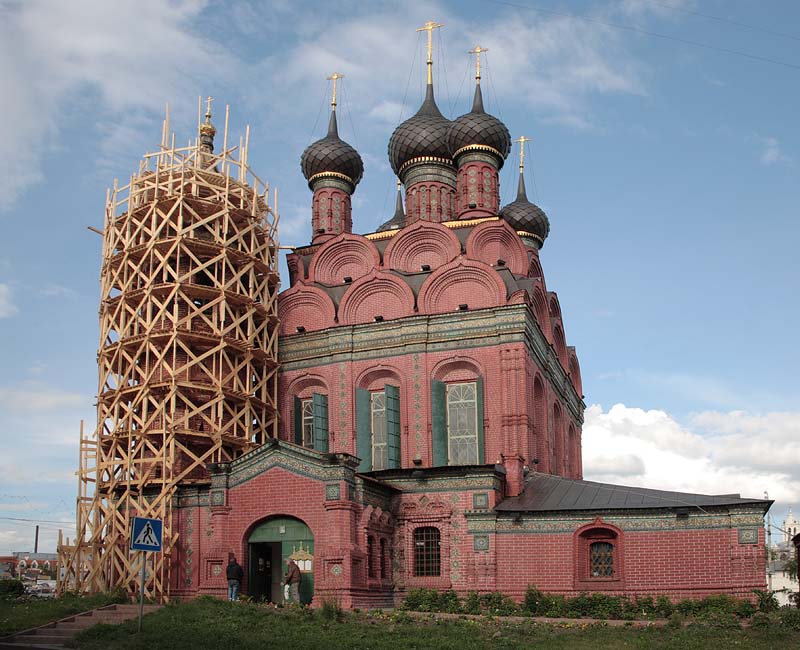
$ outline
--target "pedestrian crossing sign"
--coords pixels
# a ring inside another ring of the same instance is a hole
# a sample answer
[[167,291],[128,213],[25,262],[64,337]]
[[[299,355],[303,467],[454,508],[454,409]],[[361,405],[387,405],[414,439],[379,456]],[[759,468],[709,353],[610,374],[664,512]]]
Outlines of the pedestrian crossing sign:
[[132,523],[130,543],[131,550],[151,551],[162,552],[162,538],[163,524],[162,520],[158,519],[138,517],[134,517]]

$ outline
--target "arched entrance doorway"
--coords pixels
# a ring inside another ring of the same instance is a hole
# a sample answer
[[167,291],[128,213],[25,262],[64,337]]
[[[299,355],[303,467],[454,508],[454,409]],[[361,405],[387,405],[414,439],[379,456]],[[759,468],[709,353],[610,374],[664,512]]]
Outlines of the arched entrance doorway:
[[302,578],[300,589],[300,599],[303,604],[311,603],[314,591],[314,543],[312,533],[306,524],[297,519],[289,517],[276,517],[265,520],[252,530],[248,539],[248,594],[255,599],[265,599],[277,603],[284,602],[283,591],[280,583],[285,572],[285,560],[291,557],[300,567]]

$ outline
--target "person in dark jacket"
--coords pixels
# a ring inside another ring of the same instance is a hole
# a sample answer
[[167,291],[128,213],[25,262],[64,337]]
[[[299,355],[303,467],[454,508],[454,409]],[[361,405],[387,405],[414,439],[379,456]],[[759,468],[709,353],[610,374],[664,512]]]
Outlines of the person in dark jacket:
[[228,601],[237,601],[239,592],[240,584],[243,577],[243,570],[236,560],[235,556],[231,556],[227,567],[226,574],[228,585]]
[[300,603],[299,590],[301,579],[301,573],[298,565],[290,558],[286,558],[286,565],[287,569],[284,578],[283,584],[289,587],[287,602]]

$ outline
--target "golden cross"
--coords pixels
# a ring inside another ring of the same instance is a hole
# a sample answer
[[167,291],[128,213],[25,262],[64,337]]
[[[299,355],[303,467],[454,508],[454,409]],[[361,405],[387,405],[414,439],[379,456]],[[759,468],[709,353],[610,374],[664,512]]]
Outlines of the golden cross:
[[344,78],[344,75],[337,72],[334,72],[331,77],[327,77],[327,80],[332,80],[333,85],[332,92],[332,97],[331,106],[334,111],[337,104],[336,99],[336,87],[338,79]]
[[439,24],[433,21],[427,21],[424,25],[416,30],[417,32],[424,31],[428,31],[427,42],[427,83],[432,85],[432,34],[434,29],[442,27],[444,24]]
[[207,96],[207,108],[205,116],[207,122],[210,122],[211,116],[211,104],[212,100],[213,100],[211,96]]
[[483,48],[479,45],[476,45],[474,49],[467,53],[476,55],[476,81],[479,85],[481,79],[480,66],[480,59],[481,53],[488,52],[488,48]]
[[520,172],[522,172],[524,168],[524,147],[526,142],[530,142],[532,140],[523,135],[519,138],[514,141],[520,143],[520,160],[519,164]]

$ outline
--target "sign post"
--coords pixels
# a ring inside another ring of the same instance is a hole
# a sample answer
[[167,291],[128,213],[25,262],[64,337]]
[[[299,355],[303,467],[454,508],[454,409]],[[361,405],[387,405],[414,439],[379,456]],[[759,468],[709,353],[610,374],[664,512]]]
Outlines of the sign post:
[[147,551],[156,552],[162,552],[163,521],[158,519],[139,517],[133,517],[130,541],[130,549],[140,551],[141,561],[141,572],[140,587],[138,632],[141,632],[142,626],[146,571],[146,555]]

